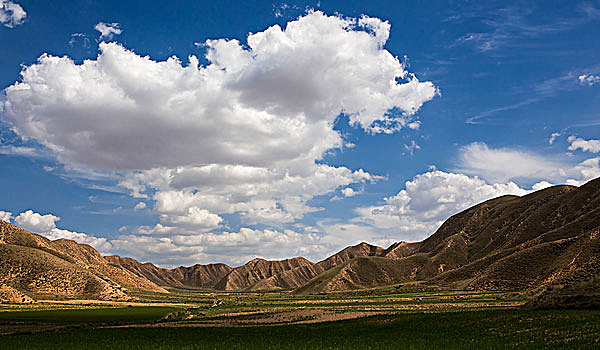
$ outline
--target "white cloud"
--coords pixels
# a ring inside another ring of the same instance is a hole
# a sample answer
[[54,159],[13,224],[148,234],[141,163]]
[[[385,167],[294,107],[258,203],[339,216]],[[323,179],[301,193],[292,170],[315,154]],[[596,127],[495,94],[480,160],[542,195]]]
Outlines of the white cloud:
[[355,210],[360,215],[352,221],[368,225],[392,234],[397,240],[419,240],[427,237],[432,233],[450,216],[485,200],[507,194],[523,195],[529,192],[512,182],[488,184],[482,179],[461,174],[444,172],[437,170],[417,175],[414,179],[405,183],[405,188],[393,196],[385,198],[385,204],[377,206],[363,207]]
[[6,89],[5,113],[19,135],[34,139],[54,152],[60,162],[74,166],[82,165],[101,171],[117,171],[124,175],[119,185],[130,190],[134,198],[155,198],[160,221],[157,231],[202,231],[222,226],[222,214],[239,214],[245,224],[294,222],[307,213],[320,210],[307,204],[308,200],[354,183],[370,182],[379,179],[365,171],[317,164],[330,149],[343,148],[346,143],[332,125],[341,112],[350,122],[370,133],[392,133],[406,127],[417,128],[419,123],[413,115],[438,92],[432,82],[420,82],[401,61],[384,48],[390,32],[390,23],[365,16],[358,19],[329,16],[316,10],[288,23],[284,30],[277,25],[247,36],[247,46],[236,40],[206,40],[208,66],[202,66],[194,55],[186,66],[176,56],[161,62],[137,54],[116,43],[99,43],[99,58],[78,64],[67,58],[43,54],[36,63],[22,70],[22,80]]
[[590,158],[583,161],[568,170],[567,179],[565,183],[572,185],[579,186],[595,178],[600,177],[600,156],[595,158]]
[[[399,108],[408,119],[425,102],[434,97],[436,89],[431,82],[420,82],[406,70],[403,64],[383,47],[389,33],[389,23],[365,17],[357,21],[313,12],[292,22],[283,30],[277,25],[247,37],[248,50],[236,40],[210,40],[206,42],[210,64],[205,67],[199,66],[197,57],[189,56],[190,64],[185,67],[176,57],[160,62],[140,56],[116,43],[100,43],[100,54],[97,60],[86,60],[80,66],[67,57],[40,56],[38,63],[25,68],[22,73],[22,80],[6,89],[5,112],[22,136],[34,138],[56,152],[62,161],[82,163],[99,169],[128,170],[216,163],[271,166],[285,160],[318,159],[328,149],[342,146],[340,136],[330,126],[341,111],[349,115],[352,122],[368,130],[382,130],[372,122],[388,122],[395,117],[385,114],[391,108]],[[360,25],[368,27],[368,32],[360,29]]]
[[43,233],[48,232],[55,228],[56,228],[56,221],[60,220],[60,218],[51,214],[42,215],[31,210],[26,211],[21,213],[15,218],[15,224],[20,227],[26,230],[36,233]]
[[99,23],[95,25],[94,29],[100,33],[99,41],[107,40],[111,40],[115,35],[119,35],[123,32],[120,28],[120,24],[118,23],[111,23],[99,22]]
[[79,243],[89,244],[100,251],[105,252],[111,249],[111,243],[105,238],[100,238],[83,233],[75,232],[57,228],[55,222],[60,220],[60,218],[51,214],[42,215],[31,210],[20,213],[14,220],[14,224],[28,231],[37,233],[49,239],[54,240],[63,238],[73,240]]
[[[588,181],[600,176],[600,169],[598,163],[598,158],[591,158],[584,160],[577,164],[572,164],[562,155],[541,155],[526,151],[507,148],[494,149],[489,147],[484,143],[473,143],[461,148],[458,165],[458,171],[465,174],[478,176],[490,182],[506,182],[510,180],[518,180],[544,182],[556,184],[565,183],[579,186]],[[593,151],[596,146],[595,140],[584,140],[570,137],[568,141],[572,143],[569,150],[580,148],[584,150]]]
[[123,235],[111,241],[115,252],[133,256],[143,261],[151,261],[164,266],[176,266],[180,264],[223,262],[234,265],[243,264],[256,257],[265,257],[273,259],[283,259],[295,256],[304,256],[314,260],[322,258],[328,251],[328,246],[323,244],[320,235],[313,233],[300,233],[290,230],[259,230],[243,227],[237,232],[224,232],[220,234],[208,233],[202,233],[190,235],[173,235],[169,237],[165,237],[146,235]]
[[568,148],[569,150],[574,151],[578,149],[589,152],[594,153],[600,153],[600,140],[595,140],[593,139],[587,140],[573,136],[569,136],[568,140],[570,144]]
[[134,207],[134,209],[135,211],[145,209],[146,207],[146,203],[144,202],[138,202]]
[[504,182],[517,179],[558,179],[564,177],[565,173],[564,169],[566,165],[555,159],[538,155],[531,152],[507,148],[489,148],[485,143],[475,142],[461,148],[458,163],[458,172],[470,175],[475,175],[483,178],[491,182]]
[[32,158],[48,158],[51,156],[47,152],[38,148],[30,147],[26,146],[4,145],[0,145],[0,154],[4,155],[19,156],[24,156]]
[[8,0],[0,0],[0,23],[6,27],[13,28],[18,25],[23,24],[27,16],[27,14],[22,7],[18,4]]
[[590,86],[592,86],[598,83],[600,83],[600,75],[587,74],[583,74],[578,77],[579,82],[583,85],[586,84]]
[[552,133],[550,138],[548,142],[551,146],[557,138],[561,136],[561,133],[557,132],[556,133]]
[[532,190],[536,191],[553,186],[554,184],[551,183],[547,181],[541,181],[536,183],[532,186]]
[[10,223],[13,217],[11,212],[3,211],[0,210],[0,220],[2,220],[6,222]]
[[347,187],[343,189],[342,188],[341,193],[346,197],[351,197],[356,195],[358,193],[352,189],[353,188]]

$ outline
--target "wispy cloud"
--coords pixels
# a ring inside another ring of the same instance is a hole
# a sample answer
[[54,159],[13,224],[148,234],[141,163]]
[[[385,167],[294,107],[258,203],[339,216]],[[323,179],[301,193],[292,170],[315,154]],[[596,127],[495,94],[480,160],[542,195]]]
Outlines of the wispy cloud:
[[0,145],[0,155],[17,156],[23,156],[31,158],[48,159],[52,158],[51,153],[45,150],[38,148],[27,146],[5,145]]
[[495,108],[482,112],[476,114],[472,116],[467,118],[466,123],[469,124],[482,124],[482,120],[498,113],[517,109],[523,106],[538,102],[541,98],[529,98],[529,99],[516,103],[508,105]]
[[592,20],[600,18],[600,10],[590,3],[585,3],[575,8],[575,13],[567,15],[562,18],[550,17],[546,21],[541,21],[539,11],[532,8],[511,7],[499,8],[479,8],[446,18],[446,22],[456,22],[475,21],[484,26],[487,30],[466,33],[455,40],[452,46],[469,44],[474,46],[482,52],[489,52],[508,45],[517,40],[537,37],[542,35],[555,33],[574,29]]
[[[563,91],[572,91],[580,87],[581,84],[585,84],[592,85],[600,81],[600,76],[596,76],[589,74],[582,74],[572,71],[565,74],[552,78],[544,80],[536,84],[529,88],[525,92],[532,96],[521,101],[497,107],[481,112],[474,114],[466,119],[466,124],[482,124],[486,118],[491,117],[499,113],[517,109],[524,106],[529,105],[554,96]],[[576,70],[580,72],[600,71],[600,65],[595,65],[584,69]],[[519,91],[521,95],[524,91]]]

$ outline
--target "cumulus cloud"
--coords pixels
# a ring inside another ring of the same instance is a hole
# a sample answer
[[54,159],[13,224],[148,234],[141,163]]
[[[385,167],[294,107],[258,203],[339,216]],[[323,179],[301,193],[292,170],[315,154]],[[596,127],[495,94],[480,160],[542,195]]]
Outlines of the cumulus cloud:
[[356,195],[358,193],[351,188],[349,187],[346,188],[342,189],[341,192],[345,197],[351,197]]
[[600,75],[587,74],[583,74],[578,77],[580,84],[585,85],[592,86],[598,83],[600,83]]
[[56,222],[60,220],[60,218],[51,214],[42,215],[32,210],[28,210],[21,213],[14,219],[14,224],[28,231],[37,233],[49,239],[54,240],[63,238],[73,240],[79,243],[89,244],[100,251],[105,252],[111,249],[112,247],[109,241],[105,238],[99,238],[88,234],[61,229],[56,227]]
[[356,209],[358,216],[353,221],[371,226],[392,233],[397,240],[419,240],[425,238],[435,231],[448,217],[469,207],[491,198],[509,194],[514,195],[523,195],[529,192],[513,182],[489,184],[481,178],[436,170],[417,175],[412,180],[405,182],[405,188],[395,195],[384,199],[385,205],[363,207]]
[[422,82],[405,70],[404,65],[383,47],[389,35],[389,23],[365,16],[357,21],[314,12],[287,24],[285,30],[276,25],[247,37],[247,50],[236,40],[209,40],[205,43],[210,64],[203,68],[195,56],[190,56],[187,67],[174,57],[161,62],[140,56],[116,43],[100,43],[100,54],[96,60],[87,60],[79,65],[67,57],[42,55],[37,63],[23,69],[21,81],[7,88],[6,114],[22,136],[34,138],[58,153],[62,160],[86,164],[99,169],[127,170],[218,163],[264,166],[291,159],[319,158],[325,150],[341,146],[340,136],[330,125],[341,112],[348,115],[353,123],[367,130],[374,130],[373,122],[391,122],[395,117],[387,112],[396,107],[407,116],[414,114],[423,103],[434,97],[436,89],[431,82]]
[[0,0],[0,23],[6,27],[13,28],[18,25],[23,24],[27,16],[27,14],[23,8],[18,4],[8,0]]
[[15,218],[15,224],[24,229],[32,232],[39,233],[48,232],[55,228],[56,228],[56,221],[60,220],[60,218],[51,214],[42,215],[31,210],[26,211],[21,213]]
[[0,210],[0,220],[2,220],[10,223],[12,219],[12,214],[11,212],[3,211]]
[[377,177],[365,171],[319,164],[325,152],[348,144],[332,125],[341,113],[352,124],[370,133],[390,133],[420,126],[414,114],[439,92],[432,82],[420,82],[398,58],[384,48],[391,29],[389,22],[365,16],[357,19],[326,15],[315,10],[288,23],[285,28],[275,25],[247,37],[245,42],[222,39],[205,41],[209,65],[201,66],[197,57],[189,56],[187,65],[175,56],[161,62],[142,56],[116,43],[100,43],[98,58],[77,64],[69,58],[43,54],[37,63],[23,69],[21,81],[6,89],[5,114],[21,137],[34,139],[55,153],[60,162],[124,174],[120,185],[130,190],[133,197],[156,199],[155,211],[160,215],[160,226],[145,229],[174,232],[179,229],[203,231],[222,226],[222,214],[240,214],[244,223],[289,223],[319,209],[306,204],[309,200],[353,183],[377,181]]
[[99,22],[99,23],[95,25],[94,29],[100,33],[99,41],[106,40],[111,40],[115,35],[119,35],[123,32],[120,28],[120,24],[115,22],[111,23]]
[[598,153],[600,152],[600,140],[591,139],[587,140],[573,136],[569,136],[568,140],[570,144],[568,148],[569,150],[574,151],[580,149],[585,152]]

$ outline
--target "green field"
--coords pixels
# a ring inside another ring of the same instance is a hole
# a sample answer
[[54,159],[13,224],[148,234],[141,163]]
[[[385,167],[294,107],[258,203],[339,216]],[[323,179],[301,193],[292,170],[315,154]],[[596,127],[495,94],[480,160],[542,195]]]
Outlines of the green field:
[[124,308],[98,308],[76,309],[40,310],[24,310],[5,312],[0,312],[0,324],[4,324],[8,322],[43,323],[78,324],[85,323],[93,324],[116,323],[131,323],[148,322],[156,320],[180,309],[169,307],[126,307]]
[[261,326],[251,327],[184,327],[73,329],[55,332],[0,337],[0,348],[5,349],[316,349],[407,349],[458,348],[488,349],[503,348],[540,348],[544,347],[594,349],[600,347],[600,311],[534,311],[512,310],[484,310],[479,311],[444,312],[440,313],[411,313],[370,317],[360,319],[304,325]]
[[516,291],[466,291],[438,290],[412,292],[390,288],[341,293],[298,295],[284,291],[275,292],[235,293],[208,291],[171,290],[167,298],[161,294],[138,295],[138,303],[74,302],[41,301],[32,305],[0,305],[0,349],[287,349],[351,349],[512,348],[598,348],[600,344],[600,310],[536,311],[522,309],[527,293]]

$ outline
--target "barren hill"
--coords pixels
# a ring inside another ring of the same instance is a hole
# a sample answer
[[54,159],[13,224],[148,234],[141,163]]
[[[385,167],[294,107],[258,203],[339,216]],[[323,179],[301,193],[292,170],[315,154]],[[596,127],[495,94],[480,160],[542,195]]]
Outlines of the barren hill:
[[150,263],[141,263],[131,258],[124,258],[117,255],[103,257],[111,264],[124,268],[161,286],[172,287],[199,288],[208,288],[212,287],[228,273],[233,269],[227,265],[223,263],[203,265],[199,264],[188,267],[180,267],[173,269],[160,268]]
[[478,289],[533,289],[559,280],[563,276],[580,276],[579,280],[599,274],[594,264],[600,254],[600,179],[596,179],[578,188],[573,186],[556,186],[532,193],[523,197],[505,196],[486,201],[451,217],[431,236],[422,242],[392,246],[383,255],[395,259],[384,259],[372,257],[351,260],[316,277],[296,291],[300,292],[313,292],[363,288],[410,281],[420,281],[424,283]]
[[359,257],[374,256],[382,256],[387,252],[383,248],[363,242],[356,245],[345,248],[339,252],[315,264],[301,266],[288,270],[282,272],[261,280],[248,288],[254,290],[281,289],[289,289],[298,288],[325,271],[342,264],[348,261]]
[[252,286],[256,283],[262,280],[292,269],[300,267],[309,267],[315,264],[302,257],[293,258],[277,261],[269,261],[257,258],[247,263],[232,270],[215,285],[215,288],[221,290],[241,290],[246,289]]
[[52,297],[110,299],[128,299],[127,289],[138,289],[162,292],[167,292],[145,278],[141,278],[124,269],[109,265],[96,250],[87,245],[79,244],[73,241],[64,239],[51,241],[39,235],[31,233],[0,220],[0,279],[0,285],[6,285],[30,296]]
[[141,263],[133,259],[116,256],[108,256],[104,257],[110,264],[124,268],[139,276],[143,276],[158,285],[166,287],[211,288],[222,290],[258,290],[293,289],[301,286],[309,280],[330,268],[355,258],[365,256],[378,256],[386,253],[383,248],[367,244],[363,242],[354,246],[350,246],[320,262],[315,264],[301,257],[276,261],[269,261],[262,259],[255,259],[239,267],[232,268],[224,264],[195,265],[190,267],[180,267],[173,269],[160,268],[150,263]]

